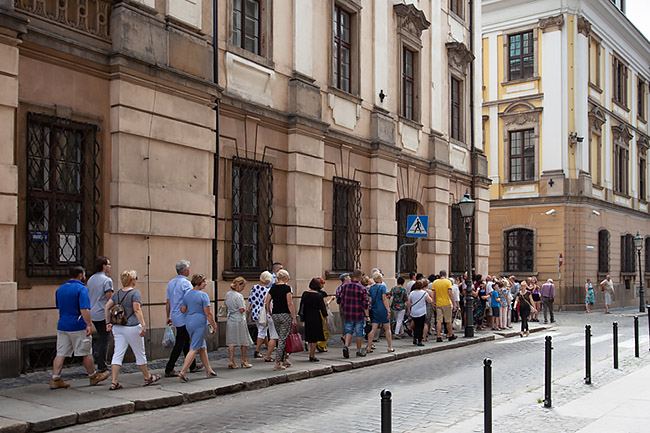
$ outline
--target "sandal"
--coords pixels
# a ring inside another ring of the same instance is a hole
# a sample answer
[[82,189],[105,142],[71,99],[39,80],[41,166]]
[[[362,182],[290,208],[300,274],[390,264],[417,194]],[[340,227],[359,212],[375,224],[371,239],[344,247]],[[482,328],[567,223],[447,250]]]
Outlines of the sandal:
[[395,349],[391,347],[392,348],[388,348],[387,351],[388,352],[390,353],[395,352]]
[[277,371],[281,371],[286,370],[286,367],[285,367],[281,365],[277,365],[272,368]]
[[293,364],[287,360],[285,360],[282,365],[285,367],[289,367]]
[[234,362],[230,362],[228,365],[228,368],[231,369],[235,369],[239,368]]
[[188,378],[181,372],[179,373],[178,374],[179,380],[181,383],[185,383],[189,382],[189,378]]
[[217,373],[213,371],[208,371],[207,373],[206,371],[206,376],[209,377],[217,377]]
[[254,358],[262,358],[264,357],[260,352],[256,351],[254,353]]
[[123,389],[123,387],[119,382],[117,383],[111,383],[109,390],[112,391],[116,390]]
[[251,368],[254,366],[246,361],[241,361],[241,366],[244,368]]
[[274,361],[270,358],[266,358],[265,356],[264,361],[265,362],[272,362]]
[[[149,379],[145,379],[144,382],[145,382],[144,386],[148,386],[160,380],[161,378],[160,374],[153,374],[155,375],[151,375]],[[180,377],[180,372],[179,375]]]
[[368,348],[366,348],[366,353],[373,353],[373,351],[374,351],[372,347]]

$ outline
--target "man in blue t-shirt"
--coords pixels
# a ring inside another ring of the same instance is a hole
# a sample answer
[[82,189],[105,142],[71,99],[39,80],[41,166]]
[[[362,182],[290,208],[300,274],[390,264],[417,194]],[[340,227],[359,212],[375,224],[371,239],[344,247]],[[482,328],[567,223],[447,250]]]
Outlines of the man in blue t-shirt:
[[91,386],[95,385],[109,377],[109,372],[98,373],[94,368],[94,362],[92,354],[92,324],[90,314],[90,303],[88,291],[84,283],[86,277],[84,267],[76,266],[71,268],[68,281],[59,287],[55,294],[56,307],[59,311],[59,319],[57,327],[57,354],[53,363],[53,371],[50,385],[50,389],[67,388],[71,385],[60,377],[65,358],[73,355],[83,357],[83,364],[87,371]]

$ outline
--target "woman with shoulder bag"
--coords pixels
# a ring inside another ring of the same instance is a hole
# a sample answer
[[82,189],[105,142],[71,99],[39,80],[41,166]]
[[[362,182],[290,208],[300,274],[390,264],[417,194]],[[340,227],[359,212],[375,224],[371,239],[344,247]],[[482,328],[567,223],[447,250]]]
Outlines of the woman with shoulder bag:
[[521,288],[519,292],[516,296],[515,305],[515,309],[518,305],[521,321],[521,328],[520,337],[527,336],[531,335],[530,334],[528,323],[528,318],[531,312],[536,312],[531,294],[527,289],[527,285],[522,283]]
[[[271,288],[267,294],[264,303],[267,310],[271,312],[273,321],[278,335],[278,343],[275,352],[275,363],[274,370],[283,370],[292,365],[287,359],[286,346],[286,340],[292,326],[296,326],[296,317],[295,310],[292,299],[292,289],[287,283],[290,278],[289,273],[283,269],[277,272],[277,282]],[[271,301],[273,306],[271,307]]]
[[[272,362],[271,356],[277,343],[278,337],[273,322],[264,306],[264,300],[270,288],[273,277],[269,271],[265,271],[260,274],[260,280],[259,284],[255,284],[251,290],[248,300],[251,310],[251,320],[255,322],[258,331],[255,350],[254,354],[254,358],[264,358],[264,362]],[[260,353],[261,346],[266,342],[267,346],[266,357]]]
[[422,282],[422,280],[417,280],[413,285],[407,301],[407,310],[414,323],[414,333],[413,344],[419,346],[425,346],[422,342],[424,328],[424,324],[426,317],[426,303],[432,304],[434,302],[423,288],[427,284]]
[[[113,333],[114,339],[114,352],[111,364],[112,379],[109,390],[117,390],[123,388],[118,379],[119,373],[127,347],[131,347],[136,359],[136,364],[144,376],[145,387],[160,380],[160,374],[151,374],[148,369],[144,341],[144,336],[146,332],[146,327],[141,307],[141,292],[135,288],[137,281],[137,274],[135,270],[126,270],[121,273],[120,279],[123,286],[121,290],[117,291],[105,305],[106,330]],[[116,305],[120,305],[123,310],[123,324],[111,323],[111,309]]]
[[305,331],[305,340],[309,345],[309,362],[318,362],[319,360],[315,355],[316,348],[318,341],[324,341],[324,336],[322,322],[323,317],[327,318],[327,310],[322,296],[320,292],[322,286],[320,282],[317,278],[313,278],[310,282],[309,286],[309,290],[303,293],[301,298],[301,302],[299,310],[302,312],[301,319],[304,323]]

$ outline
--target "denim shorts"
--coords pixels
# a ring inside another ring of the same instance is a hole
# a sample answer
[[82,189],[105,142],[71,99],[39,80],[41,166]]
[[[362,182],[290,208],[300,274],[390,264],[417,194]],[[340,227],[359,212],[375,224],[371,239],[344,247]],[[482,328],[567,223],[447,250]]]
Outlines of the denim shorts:
[[365,320],[361,320],[359,321],[344,321],[344,330],[343,335],[352,335],[358,338],[364,338],[364,333],[363,329],[364,329]]

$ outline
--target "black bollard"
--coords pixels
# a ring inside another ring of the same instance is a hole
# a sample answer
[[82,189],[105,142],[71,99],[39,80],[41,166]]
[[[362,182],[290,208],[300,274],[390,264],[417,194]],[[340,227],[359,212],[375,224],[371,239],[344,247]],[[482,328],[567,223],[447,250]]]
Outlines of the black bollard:
[[391,398],[392,394],[389,390],[385,389],[380,392],[381,400],[381,433],[392,433],[391,405],[392,407]]
[[591,325],[585,325],[585,384],[591,384],[591,335]]
[[485,433],[492,433],[492,360],[489,358],[485,358],[483,362],[484,364],[484,429]]
[[614,369],[618,369],[618,364],[619,366],[618,359],[618,324],[617,322],[613,322],[613,365]]
[[638,316],[634,316],[634,331],[635,351],[635,357],[639,358],[639,327]]
[[551,364],[552,360],[551,356],[552,344],[552,336],[546,336],[545,339],[545,389],[544,408],[551,408],[552,404],[551,395],[551,382],[552,378],[551,369]]

